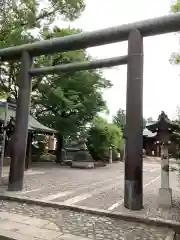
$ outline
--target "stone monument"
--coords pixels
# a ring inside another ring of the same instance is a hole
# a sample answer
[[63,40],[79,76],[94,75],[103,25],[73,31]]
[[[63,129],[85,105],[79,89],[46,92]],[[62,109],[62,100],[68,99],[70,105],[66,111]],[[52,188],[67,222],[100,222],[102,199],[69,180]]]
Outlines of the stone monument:
[[72,167],[77,168],[93,168],[95,167],[95,163],[92,157],[87,148],[86,141],[87,143],[87,138],[83,135],[81,134],[78,140],[78,149],[79,149],[74,156],[74,158],[72,162]]

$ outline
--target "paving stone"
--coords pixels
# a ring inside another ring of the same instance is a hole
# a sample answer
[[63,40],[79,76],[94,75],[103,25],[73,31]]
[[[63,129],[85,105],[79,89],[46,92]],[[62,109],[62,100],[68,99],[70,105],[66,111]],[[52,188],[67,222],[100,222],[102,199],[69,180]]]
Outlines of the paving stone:
[[23,222],[30,217],[22,215],[16,214],[15,214],[7,212],[0,212],[0,219],[6,219],[12,221],[19,222]]
[[28,227],[23,228],[18,231],[17,232],[24,235],[28,235],[33,237],[37,237],[42,239],[45,240],[51,240],[55,239],[63,234],[59,231],[59,232],[46,229],[30,226],[26,226]]
[[7,230],[1,229],[0,230],[0,240],[3,236],[5,239],[7,238],[15,240],[43,240],[41,239],[36,237],[28,236],[26,234],[26,236],[19,233]]
[[90,240],[90,238],[86,238],[73,235],[69,234],[64,234],[66,235],[63,235],[57,238],[59,240]]
[[48,223],[47,225],[43,225],[42,227],[43,229],[47,229],[56,231],[60,231],[60,229],[56,224],[52,223]]
[[[51,222],[50,226],[55,223],[60,230],[60,236],[63,236],[62,233],[72,236],[73,235],[84,238],[84,239],[88,238],[92,239],[93,237],[97,235],[96,240],[106,239],[109,240],[114,240],[113,236],[117,236],[115,240],[124,239],[128,233],[132,233],[132,236],[139,237],[140,234],[145,236],[148,240],[165,240],[169,230],[165,228],[151,227],[144,224],[123,221],[121,220],[104,217],[97,216],[90,214],[84,213],[80,213],[67,210],[61,210],[55,209],[48,207],[42,207],[34,205],[29,205],[24,203],[20,203],[5,201],[0,201],[0,210],[8,211],[19,214],[20,212],[26,216],[28,216],[45,219]],[[22,229],[24,234],[31,234],[31,236],[39,237],[43,237],[42,233],[42,229],[39,231],[41,231],[37,236],[34,230],[38,227],[30,227],[29,232],[24,228]],[[48,235],[46,233],[45,239],[51,240],[52,234]],[[43,230],[44,233],[49,226],[45,225],[40,228],[44,228]],[[53,231],[48,230],[52,233]]]
[[[97,234],[97,239],[113,239],[112,236],[118,235],[117,240],[122,238],[129,233],[133,233],[134,236],[139,236],[139,234],[145,234],[148,240],[158,240],[162,239],[164,240],[168,233],[168,231],[166,228],[162,228],[150,227],[144,224],[122,221],[123,220],[112,219],[105,217],[95,216],[91,214],[81,213],[71,211],[67,210],[61,210],[55,209],[48,207],[42,207],[34,205],[30,205],[23,203],[10,202],[6,201],[2,201],[0,204],[0,210],[5,209],[3,210],[10,211],[16,213],[22,212],[22,214],[50,221],[55,223],[63,233],[68,233],[72,235],[76,235],[80,237],[91,237]],[[30,231],[31,236],[35,231],[33,227]],[[32,235],[38,237],[43,237],[40,233],[39,235]],[[27,233],[27,229],[23,234]],[[24,230],[25,228],[21,229]]]
[[23,223],[34,226],[39,227],[43,227],[41,226],[47,225],[51,222],[50,221],[42,219],[36,218],[30,218],[26,219]]
[[17,231],[25,227],[27,227],[27,225],[25,224],[12,221],[8,220],[0,220],[0,228],[7,230],[16,231]]

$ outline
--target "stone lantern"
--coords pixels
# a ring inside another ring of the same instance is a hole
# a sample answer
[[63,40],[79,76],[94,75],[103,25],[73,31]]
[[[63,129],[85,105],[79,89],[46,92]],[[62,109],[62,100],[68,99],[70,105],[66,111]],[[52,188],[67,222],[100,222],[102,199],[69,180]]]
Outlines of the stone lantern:
[[86,134],[81,133],[78,140],[78,149],[79,149],[74,156],[72,163],[72,167],[75,168],[94,168],[94,163],[95,163],[92,157],[87,148],[86,141],[87,143],[87,139],[85,135]]
[[152,124],[147,126],[148,130],[149,130],[154,133],[155,131],[157,134],[157,144],[158,144],[160,148],[161,164],[161,186],[159,190],[159,205],[162,206],[167,207],[171,207],[172,205],[172,190],[169,185],[169,156],[168,149],[169,151],[169,146],[171,143],[171,135],[172,137],[174,131],[179,130],[179,126],[171,122],[166,114],[162,111],[158,118],[158,121]]
[[112,154],[113,155],[112,153],[113,149],[112,145],[110,145],[109,150],[109,164],[112,164],[113,158]]

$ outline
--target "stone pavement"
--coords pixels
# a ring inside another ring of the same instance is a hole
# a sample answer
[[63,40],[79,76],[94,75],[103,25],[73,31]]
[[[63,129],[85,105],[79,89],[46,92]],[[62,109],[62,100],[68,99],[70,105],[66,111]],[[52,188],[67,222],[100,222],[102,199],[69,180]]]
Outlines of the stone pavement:
[[173,239],[174,233],[171,229],[159,227],[149,226],[140,223],[130,222],[104,217],[100,217],[85,213],[80,213],[67,210],[60,210],[47,207],[43,208],[35,205],[31,205],[16,203],[15,202],[1,201],[0,206],[0,235],[8,237],[11,239],[24,240],[74,240],[86,240],[90,239],[97,240],[130,240],[139,239],[158,240]]
[[[38,163],[30,170],[25,173],[24,189],[20,192],[7,192],[7,175],[0,184],[0,195],[8,195],[19,198],[34,199],[41,201],[48,201],[52,203],[56,203],[66,205],[75,205],[79,207],[83,207],[94,208],[107,211],[121,213],[132,214],[131,212],[124,208],[123,200],[124,190],[124,163],[115,163],[104,168],[89,170],[72,169],[67,167],[61,167],[51,163],[43,164],[45,163]],[[136,216],[150,217],[171,220],[180,221],[180,181],[180,176],[178,176],[179,172],[170,172],[170,183],[173,190],[173,208],[170,210],[159,209],[157,199],[158,201],[158,189],[160,186],[160,164],[156,163],[150,163],[144,162],[143,176],[144,194],[143,203],[145,208],[140,211],[135,211],[133,212]]]
[[17,240],[25,240],[23,239],[30,240],[56,240],[54,239],[61,240],[66,240],[64,239],[71,240],[86,240],[89,238],[85,238],[69,234],[63,233],[63,231],[54,223],[50,221],[42,219],[18,214],[14,214],[6,212],[0,212],[0,236],[3,236]]
[[[34,165],[33,169],[25,173],[24,188],[22,192],[13,192],[13,196],[20,196],[32,199],[37,199],[45,201],[60,202],[66,204],[75,204],[79,206],[83,206],[113,211],[116,211],[123,201],[124,189],[124,163],[116,163],[103,168],[88,170],[72,169],[67,167],[65,168],[52,164],[46,164],[42,163],[40,164]],[[156,196],[158,188],[160,184],[160,164],[150,164],[146,163],[144,166],[144,176],[143,185],[146,192],[144,202],[145,206],[148,204],[150,199],[148,195],[149,194]],[[4,177],[4,185],[0,183],[0,193],[6,193],[7,187],[7,176]]]
[[[24,189],[20,192],[7,192],[7,173],[4,173],[4,177],[0,183],[0,195],[7,195],[22,199],[35,199],[42,203],[47,201],[53,204],[61,204],[65,206],[71,206],[93,208],[103,211],[115,212],[121,214],[123,213],[140,217],[172,220],[180,222],[180,191],[178,171],[172,172],[170,177],[173,190],[173,208],[169,210],[159,209],[157,202],[158,189],[160,185],[160,165],[157,163],[149,163],[145,162],[143,171],[144,199],[144,208],[140,211],[129,211],[123,207],[124,181],[124,167],[123,163],[116,163],[100,169],[86,170],[73,169],[65,167],[61,167],[54,164],[37,164],[32,169],[25,173]],[[65,210],[58,210],[54,208],[50,208],[22,203],[3,201],[0,204],[0,211],[14,212],[16,214],[21,214],[32,217],[41,218],[52,222],[59,226],[61,232],[79,236],[92,238],[95,228],[96,240],[107,239],[133,239],[132,236],[137,236],[137,239],[165,239],[168,233],[168,229],[163,229],[151,227],[142,224],[126,222],[105,217],[95,216],[81,212],[81,213]]]

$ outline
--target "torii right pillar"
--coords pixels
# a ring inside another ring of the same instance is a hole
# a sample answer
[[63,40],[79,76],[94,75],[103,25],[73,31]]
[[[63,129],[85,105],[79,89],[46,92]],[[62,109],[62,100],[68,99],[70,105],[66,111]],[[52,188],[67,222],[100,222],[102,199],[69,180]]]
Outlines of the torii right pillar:
[[127,76],[127,86],[126,109],[126,115],[125,138],[126,145],[125,148],[125,175],[124,198],[124,206],[131,210],[141,210],[143,207],[143,194],[142,177],[143,168],[142,159],[143,137],[143,39],[140,32],[136,28],[130,32],[128,40],[128,53]]

